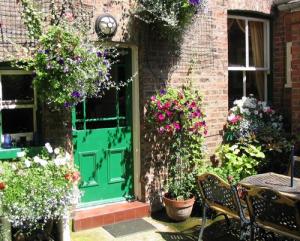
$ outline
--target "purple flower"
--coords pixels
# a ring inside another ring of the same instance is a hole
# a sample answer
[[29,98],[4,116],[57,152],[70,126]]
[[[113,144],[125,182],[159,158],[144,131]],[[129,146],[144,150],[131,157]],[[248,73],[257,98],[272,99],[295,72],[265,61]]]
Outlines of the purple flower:
[[160,94],[162,95],[166,94],[166,90],[162,89],[161,91],[160,89]]
[[101,51],[97,51],[97,57],[99,57],[99,58],[103,56],[102,52]]
[[49,54],[50,50],[49,52],[49,49],[46,49],[45,52],[45,54]]
[[77,91],[73,91],[71,95],[72,97],[76,98],[80,98],[81,96],[79,92]]
[[63,58],[58,58],[57,62],[61,65],[65,64],[64,63],[64,62]]
[[65,108],[69,108],[73,105],[71,103],[67,102],[65,102],[64,105]]
[[201,0],[189,0],[189,3],[194,6],[199,5],[201,2]]

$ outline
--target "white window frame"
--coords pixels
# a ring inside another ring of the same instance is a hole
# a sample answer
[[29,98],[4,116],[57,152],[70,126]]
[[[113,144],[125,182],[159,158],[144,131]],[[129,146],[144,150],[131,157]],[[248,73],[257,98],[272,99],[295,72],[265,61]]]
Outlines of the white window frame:
[[[257,18],[249,17],[234,15],[228,15],[228,19],[240,19],[245,21],[245,49],[246,57],[245,55],[246,61],[245,60],[246,64],[245,66],[230,66],[228,63],[228,71],[241,71],[243,74],[243,96],[247,96],[246,83],[247,85],[246,71],[255,71],[253,72],[259,71],[263,71],[264,73],[264,101],[268,102],[268,84],[267,77],[268,79],[268,74],[270,74],[270,22],[269,20]],[[249,21],[253,21],[260,22],[264,23],[264,66],[266,67],[254,67],[249,65]]]
[[[26,136],[26,140],[32,141],[33,139],[33,135],[37,130],[36,112],[37,108],[36,90],[37,89],[33,88],[34,93],[33,94],[34,96],[33,103],[27,103],[29,104],[24,103],[20,103],[19,104],[17,100],[12,100],[12,102],[10,103],[3,103],[2,98],[2,91],[3,93],[2,86],[2,75],[31,75],[32,73],[27,71],[19,70],[0,70],[0,117],[2,120],[2,110],[7,109],[21,109],[28,108],[28,109],[32,108],[33,110],[33,132],[29,132],[19,133],[10,134],[12,138],[12,139],[16,140],[23,136]],[[4,139],[3,132],[3,128],[1,131],[1,142],[2,144]]]

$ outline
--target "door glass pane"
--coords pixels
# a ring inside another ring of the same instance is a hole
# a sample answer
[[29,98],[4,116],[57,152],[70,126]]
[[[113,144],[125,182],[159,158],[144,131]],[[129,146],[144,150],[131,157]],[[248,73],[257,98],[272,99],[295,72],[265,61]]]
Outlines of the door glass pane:
[[86,118],[89,119],[98,118],[102,118],[115,117],[116,115],[116,90],[114,89],[110,89],[112,90],[107,91],[103,97],[101,98],[97,98],[87,99],[86,104]]
[[115,121],[104,121],[90,122],[86,123],[86,128],[88,129],[92,129],[109,128],[113,128],[117,127],[117,121],[113,120]]
[[249,65],[253,67],[264,67],[264,23],[262,22],[253,21],[249,21]]
[[245,21],[240,19],[228,19],[228,52],[229,66],[233,67],[234,66],[244,66],[246,65],[245,44]]
[[33,132],[33,109],[31,108],[28,108],[24,109],[6,109],[2,110],[2,126],[3,134],[11,134],[20,133]]
[[32,75],[3,75],[1,76],[2,82],[2,96],[3,100],[18,100],[33,101],[33,96],[34,96],[33,92],[32,81],[33,78]]
[[233,105],[233,102],[238,99],[242,98],[243,94],[243,72],[239,71],[229,71],[229,88],[228,92],[229,100],[229,107],[230,109]]
[[[121,87],[118,94],[119,102],[119,116],[126,116],[126,89],[125,87]],[[117,76],[115,76],[115,81],[119,82],[123,82],[126,81],[126,77],[125,68],[124,66],[119,66],[117,72]]]
[[263,101],[264,99],[264,72],[260,71],[255,72],[253,71],[251,72],[246,72],[246,77],[247,79],[246,84],[246,88],[247,96],[252,95],[259,100]]

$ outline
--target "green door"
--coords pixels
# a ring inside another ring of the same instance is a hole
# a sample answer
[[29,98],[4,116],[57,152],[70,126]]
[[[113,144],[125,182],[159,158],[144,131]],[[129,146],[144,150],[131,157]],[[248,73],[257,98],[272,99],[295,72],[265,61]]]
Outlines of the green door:
[[[75,164],[79,167],[81,175],[81,179],[79,187],[83,194],[81,201],[81,206],[87,206],[130,199],[133,193],[133,174],[132,135],[132,116],[131,93],[131,84],[119,89],[111,89],[101,98],[88,99],[73,108],[72,116],[73,138]],[[131,53],[130,49],[123,49],[121,52],[120,61],[112,67],[111,74],[112,78],[117,81],[123,81],[131,77]]]

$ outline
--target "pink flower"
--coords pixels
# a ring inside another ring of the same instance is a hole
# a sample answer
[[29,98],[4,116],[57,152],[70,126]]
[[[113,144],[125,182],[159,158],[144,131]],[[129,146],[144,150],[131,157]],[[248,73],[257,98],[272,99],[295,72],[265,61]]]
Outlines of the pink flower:
[[190,104],[190,108],[192,108],[196,107],[196,103],[194,101]]
[[228,121],[232,124],[237,124],[242,118],[242,117],[238,115],[230,114],[228,117]]
[[172,112],[167,110],[166,113],[166,114],[168,117],[172,116]]
[[204,133],[206,136],[208,133],[208,132],[205,128]]
[[155,101],[156,100],[156,96],[151,96],[151,101]]
[[165,119],[165,115],[161,113],[157,115],[159,116],[158,117],[159,121],[163,121]]
[[171,103],[170,102],[166,102],[168,103],[165,103],[164,108],[169,109],[171,107]]
[[174,127],[177,131],[181,129],[181,127],[179,123],[178,122],[174,122],[173,125]]
[[162,134],[165,130],[165,128],[164,127],[160,127],[159,129],[159,133]]
[[170,125],[166,125],[166,127],[165,127],[167,131],[168,132],[172,132],[173,130],[172,126]]

